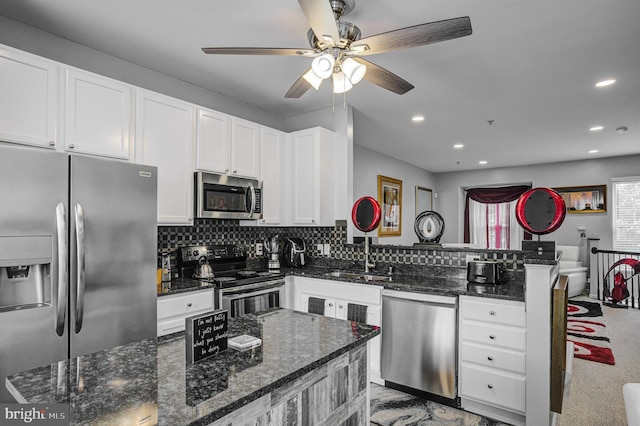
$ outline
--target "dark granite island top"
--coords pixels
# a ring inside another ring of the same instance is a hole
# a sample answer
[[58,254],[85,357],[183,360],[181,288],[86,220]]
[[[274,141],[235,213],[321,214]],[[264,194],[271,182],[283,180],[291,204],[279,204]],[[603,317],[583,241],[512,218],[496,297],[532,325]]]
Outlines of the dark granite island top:
[[[7,386],[19,403],[70,403],[71,424],[114,424],[124,420],[126,424],[136,424],[146,417],[146,424],[177,425],[205,425],[227,416],[224,421],[244,411],[261,412],[266,407],[266,416],[317,416],[314,405],[328,389],[340,389],[328,401],[320,402],[327,416],[337,403],[353,407],[351,397],[361,405],[365,400],[367,381],[366,342],[380,333],[378,327],[285,309],[276,309],[229,320],[229,337],[248,334],[262,339],[262,346],[243,352],[231,349],[191,365],[185,365],[185,333],[178,333],[155,339],[146,340],[34,369],[8,377]],[[279,398],[282,403],[277,409],[274,401]],[[362,411],[348,415],[363,415]]]

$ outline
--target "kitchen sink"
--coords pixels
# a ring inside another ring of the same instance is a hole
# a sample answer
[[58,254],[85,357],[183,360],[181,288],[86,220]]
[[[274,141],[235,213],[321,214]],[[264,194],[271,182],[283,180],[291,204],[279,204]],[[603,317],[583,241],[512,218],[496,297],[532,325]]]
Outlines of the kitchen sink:
[[342,278],[354,280],[371,281],[392,281],[392,276],[376,275],[364,273],[360,273],[343,271],[333,271],[324,275],[338,278]]

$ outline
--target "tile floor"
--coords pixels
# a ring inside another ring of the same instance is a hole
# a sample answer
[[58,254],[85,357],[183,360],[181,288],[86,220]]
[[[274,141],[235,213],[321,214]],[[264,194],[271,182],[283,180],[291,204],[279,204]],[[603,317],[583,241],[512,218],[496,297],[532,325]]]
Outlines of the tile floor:
[[504,423],[499,422],[477,415],[424,399],[395,390],[371,383],[371,426],[490,426],[509,426]]

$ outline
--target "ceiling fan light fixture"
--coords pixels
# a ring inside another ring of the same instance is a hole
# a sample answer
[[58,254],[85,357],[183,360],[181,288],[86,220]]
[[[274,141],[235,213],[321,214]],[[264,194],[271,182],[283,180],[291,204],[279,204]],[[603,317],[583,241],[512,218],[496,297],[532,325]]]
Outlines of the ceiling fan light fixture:
[[321,79],[327,79],[332,75],[335,62],[334,58],[330,53],[326,53],[322,55],[315,58],[312,63],[312,68],[313,72],[317,77]]
[[354,85],[361,81],[364,76],[366,72],[366,66],[359,63],[352,58],[347,58],[342,61],[341,68],[342,71],[345,75],[350,83]]
[[333,74],[333,92],[337,94],[346,92],[350,90],[353,86],[346,77],[343,72],[338,72]]
[[323,81],[323,79],[319,78],[313,71],[312,69],[309,69],[303,76],[304,79],[317,91]]

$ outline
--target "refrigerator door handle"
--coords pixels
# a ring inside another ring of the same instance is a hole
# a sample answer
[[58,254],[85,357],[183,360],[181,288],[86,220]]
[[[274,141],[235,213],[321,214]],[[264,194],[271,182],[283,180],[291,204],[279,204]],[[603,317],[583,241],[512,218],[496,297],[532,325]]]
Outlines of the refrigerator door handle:
[[76,238],[77,250],[76,249],[77,256],[76,263],[77,270],[76,295],[75,318],[75,332],[79,333],[82,327],[84,306],[85,280],[85,243],[84,220],[83,210],[80,204],[76,204],[74,207],[75,217]]
[[57,289],[56,312],[56,332],[58,336],[63,336],[65,327],[65,316],[67,308],[68,287],[67,284],[68,279],[67,260],[67,224],[64,203],[59,203],[56,207],[56,220],[57,242],[57,281],[56,285]]

